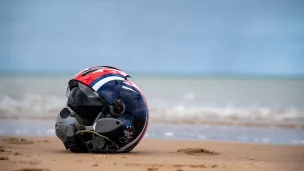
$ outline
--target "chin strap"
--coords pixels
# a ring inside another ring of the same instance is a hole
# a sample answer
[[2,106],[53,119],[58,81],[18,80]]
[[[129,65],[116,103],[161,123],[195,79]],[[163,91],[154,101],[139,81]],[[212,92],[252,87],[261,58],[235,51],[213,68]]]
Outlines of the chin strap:
[[[116,153],[119,148],[119,146],[114,142],[110,139],[106,137],[91,130],[81,130],[77,131],[77,127],[73,125],[68,125],[66,128],[66,137],[64,143],[64,144],[67,150],[68,148],[71,152],[78,153],[89,152],[110,153]],[[87,141],[87,138],[85,137],[89,137]]]
[[[96,126],[87,126],[83,125],[82,119],[77,117],[78,116],[73,110],[68,107],[67,108],[70,112],[72,116],[74,116],[79,123],[79,125],[77,126],[71,124],[71,125],[66,126],[66,135],[64,143],[65,147],[71,151],[76,153],[87,152],[113,153],[116,153],[119,148],[119,146],[113,141],[107,137],[96,132],[94,130]],[[108,127],[110,131],[111,130],[118,127],[122,123],[118,121],[112,119],[106,118],[108,119],[104,119],[105,123],[101,121],[103,129]],[[102,113],[100,113],[96,118],[97,121],[98,119]],[[115,125],[112,124],[115,123]]]

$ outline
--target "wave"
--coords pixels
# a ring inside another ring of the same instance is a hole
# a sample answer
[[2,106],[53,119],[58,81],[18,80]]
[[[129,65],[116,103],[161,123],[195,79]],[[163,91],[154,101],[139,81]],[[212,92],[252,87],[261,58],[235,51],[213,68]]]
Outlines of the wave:
[[1,96],[0,99],[0,115],[1,117],[10,118],[17,117],[21,118],[38,117],[50,117],[54,116],[54,118],[57,114],[66,103],[66,99],[65,98],[54,95],[49,95],[45,96],[40,94],[32,94],[22,97],[14,98],[10,96]]
[[[304,125],[304,111],[295,107],[283,108],[274,108],[252,105],[248,107],[237,107],[231,104],[223,105],[209,105],[189,104],[184,101],[179,103],[177,102],[170,102],[160,99],[152,99],[149,104],[150,112],[150,117],[152,121],[163,122],[184,122],[199,123],[208,121],[240,123],[244,122],[255,123],[280,124],[282,123],[287,124],[300,125]],[[21,97],[16,98],[8,95],[0,96],[0,118],[55,118],[57,114],[66,104],[66,98],[58,95],[49,95],[45,96],[40,94],[31,94]],[[193,95],[188,95],[187,99],[193,99]]]

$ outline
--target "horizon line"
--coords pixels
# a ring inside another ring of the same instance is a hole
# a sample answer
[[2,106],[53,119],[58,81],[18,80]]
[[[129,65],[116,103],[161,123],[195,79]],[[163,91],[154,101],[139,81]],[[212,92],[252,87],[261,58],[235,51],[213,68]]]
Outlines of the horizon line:
[[[125,72],[131,75],[131,78],[133,74],[134,75],[140,77],[146,76],[151,77],[203,77],[226,78],[279,78],[297,78],[304,79],[304,75],[302,74],[265,74],[255,73],[257,74],[249,73],[184,73],[162,72],[149,72],[127,71]],[[21,76],[61,76],[74,75],[78,73],[79,71],[78,72],[72,71],[0,71],[0,76],[10,75]]]

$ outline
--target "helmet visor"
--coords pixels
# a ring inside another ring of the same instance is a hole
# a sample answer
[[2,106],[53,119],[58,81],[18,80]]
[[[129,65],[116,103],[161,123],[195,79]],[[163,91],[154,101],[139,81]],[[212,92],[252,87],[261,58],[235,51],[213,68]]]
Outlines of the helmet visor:
[[71,91],[69,87],[66,94],[68,98],[67,105],[75,112],[80,116],[87,119],[94,119],[101,111],[104,105],[103,101],[102,101],[97,92],[92,89],[89,87],[79,82],[75,82],[77,83],[73,83],[73,87]]

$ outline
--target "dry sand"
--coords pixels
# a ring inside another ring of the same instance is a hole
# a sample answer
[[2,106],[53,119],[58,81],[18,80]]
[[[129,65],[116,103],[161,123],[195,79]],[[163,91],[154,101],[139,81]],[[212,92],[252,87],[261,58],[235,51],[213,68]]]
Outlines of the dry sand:
[[65,150],[64,146],[57,138],[43,137],[35,138],[27,137],[23,140],[21,136],[16,139],[5,137],[0,137],[0,171],[43,171],[108,171],[114,170],[123,171],[199,171],[203,170],[220,171],[250,171],[254,170],[259,171],[300,171],[304,170],[304,146],[286,146],[222,142],[202,141],[184,141],[144,139],[131,153],[119,154],[75,154]]

